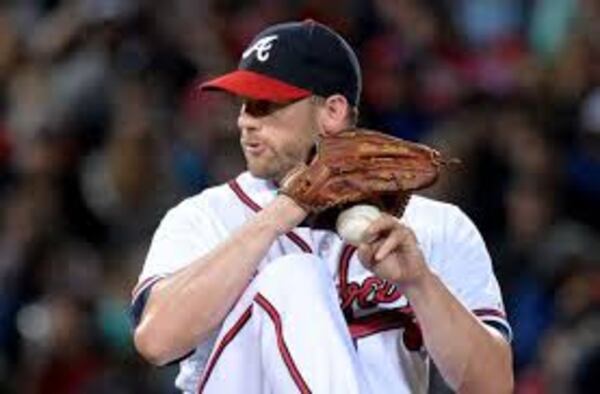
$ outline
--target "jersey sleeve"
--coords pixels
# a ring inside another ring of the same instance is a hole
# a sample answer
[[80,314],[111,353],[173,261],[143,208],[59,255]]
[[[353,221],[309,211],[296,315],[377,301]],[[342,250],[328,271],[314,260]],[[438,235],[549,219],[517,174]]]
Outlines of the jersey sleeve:
[[205,207],[202,200],[197,197],[184,201],[167,212],[154,234],[147,254],[141,274],[132,293],[131,315],[134,325],[138,323],[151,287],[159,280],[185,267],[217,246],[224,238],[225,231],[221,223],[210,215],[210,210]]
[[441,250],[437,251],[440,258],[439,268],[442,279],[459,300],[479,318],[485,323],[497,329],[510,341],[512,337],[512,332],[505,313],[500,287],[494,274],[491,259],[483,239],[477,228],[464,212],[453,205],[447,213],[443,230],[443,241],[441,245]]

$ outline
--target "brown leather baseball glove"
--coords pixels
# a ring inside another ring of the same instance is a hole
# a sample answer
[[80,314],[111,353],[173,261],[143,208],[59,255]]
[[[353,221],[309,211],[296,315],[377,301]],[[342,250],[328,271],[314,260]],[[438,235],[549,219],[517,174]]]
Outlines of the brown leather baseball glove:
[[301,164],[291,171],[282,182],[280,192],[290,197],[310,213],[319,214],[332,208],[342,208],[359,203],[367,203],[396,216],[401,216],[412,192],[432,185],[438,178],[441,167],[448,162],[442,159],[438,151],[424,145],[407,141],[378,132],[364,129],[353,129],[331,136],[322,137],[316,146],[316,153],[309,164]]

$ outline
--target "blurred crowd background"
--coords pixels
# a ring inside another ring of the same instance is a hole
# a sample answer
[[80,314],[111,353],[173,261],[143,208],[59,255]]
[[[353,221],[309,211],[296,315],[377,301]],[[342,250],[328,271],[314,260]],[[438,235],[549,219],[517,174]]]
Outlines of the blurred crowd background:
[[126,310],[153,231],[168,207],[208,186],[235,176],[244,167],[235,126],[237,103],[221,94],[198,95],[194,88],[196,81],[234,68],[245,44],[266,25],[279,21],[312,18],[338,29],[357,50],[362,64],[364,84],[360,124],[412,140],[425,142],[464,162],[428,194],[459,204],[476,222],[488,244],[503,291],[512,329],[517,393],[600,393],[600,97],[600,0],[170,0],[3,0],[0,4],[0,393],[173,393],[174,367],[153,369],[134,353]]

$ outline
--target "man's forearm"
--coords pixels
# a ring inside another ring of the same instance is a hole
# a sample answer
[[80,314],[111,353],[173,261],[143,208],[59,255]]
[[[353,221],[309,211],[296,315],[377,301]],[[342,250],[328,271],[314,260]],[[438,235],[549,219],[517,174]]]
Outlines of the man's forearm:
[[511,353],[509,345],[501,335],[483,324],[454,297],[436,275],[428,274],[418,283],[406,288],[405,293],[416,315],[423,334],[425,345],[434,362],[447,383],[455,390],[462,393],[512,393],[513,382]]
[[184,355],[202,341],[220,324],[252,278],[260,262],[266,254],[276,237],[292,228],[301,218],[302,212],[284,197],[267,207],[209,254],[198,259],[185,268],[169,277],[158,282],[152,289],[140,323],[136,330],[135,337],[136,347],[146,358],[157,364],[163,364]]

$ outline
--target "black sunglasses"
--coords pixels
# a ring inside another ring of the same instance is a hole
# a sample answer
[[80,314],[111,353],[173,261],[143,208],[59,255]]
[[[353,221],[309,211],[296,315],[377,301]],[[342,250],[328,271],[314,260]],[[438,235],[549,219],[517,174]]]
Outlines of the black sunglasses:
[[279,110],[295,103],[303,99],[303,98],[288,101],[284,102],[275,102],[267,100],[253,99],[246,99],[248,98],[242,100],[243,111],[254,117],[262,117],[267,116]]

